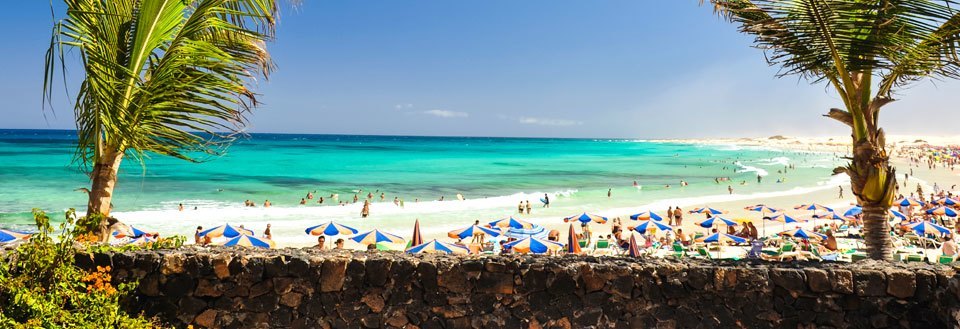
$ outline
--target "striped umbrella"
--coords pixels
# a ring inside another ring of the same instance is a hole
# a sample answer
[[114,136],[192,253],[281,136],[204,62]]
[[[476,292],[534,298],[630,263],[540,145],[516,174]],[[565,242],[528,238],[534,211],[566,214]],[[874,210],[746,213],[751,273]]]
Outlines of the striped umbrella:
[[652,220],[646,220],[641,223],[635,227],[628,227],[628,230],[634,230],[644,235],[648,230],[656,229],[663,230],[673,230],[670,226],[658,221]]
[[602,224],[607,222],[607,218],[602,216],[584,213],[568,217],[564,218],[564,222],[579,221],[582,223],[596,222]]
[[928,234],[945,234],[950,233],[950,230],[942,226],[927,221],[917,222],[919,223],[908,224],[904,226],[914,231],[918,234],[922,236]]
[[767,218],[767,213],[771,213],[771,214],[782,211],[782,209],[775,208],[762,204],[759,204],[751,206],[745,207],[745,210],[756,212],[761,212],[762,235],[765,236],[765,223],[767,222],[762,219]]
[[235,237],[228,240],[221,245],[226,246],[233,246],[252,247],[256,247],[269,249],[274,247],[273,241],[264,238],[260,238],[255,236],[249,235],[239,235]]
[[149,243],[151,243],[157,241],[148,235],[145,234],[131,240],[126,244],[131,245],[143,245]]
[[735,221],[718,216],[714,216],[698,224],[698,225],[702,227],[709,228],[713,227],[716,224],[718,224],[730,226],[734,226],[739,225]]
[[713,233],[715,234],[698,239],[698,241],[707,243],[714,242],[718,244],[717,258],[721,258],[722,246],[726,243],[724,242],[744,243],[746,242],[746,239],[732,235],[721,233]]
[[636,240],[635,235],[631,234],[631,235],[628,248],[627,253],[630,257],[640,257],[641,253],[639,246]]
[[208,236],[212,238],[223,236],[229,238],[236,237],[242,235],[254,235],[254,231],[247,229],[235,228],[227,224],[224,225],[218,226],[201,232],[197,235],[202,236]]
[[116,238],[123,238],[128,237],[135,238],[143,236],[148,234],[152,235],[154,233],[149,233],[145,231],[139,229],[133,226],[130,226],[130,233],[132,233],[132,235],[127,235],[120,231],[121,230],[116,230],[112,232],[112,235]]
[[844,221],[848,220],[848,218],[839,214],[835,212],[829,212],[829,213],[821,215],[815,215],[811,216],[812,218],[821,219],[821,218],[826,219]]
[[350,235],[355,234],[359,231],[357,229],[344,225],[336,223],[331,221],[331,222],[326,223],[310,227],[305,230],[306,234],[317,236],[322,235],[328,236],[345,235]]
[[[862,213],[862,207],[858,205],[855,205],[845,212],[842,216],[849,217],[853,217]],[[890,209],[892,210],[888,210],[888,214],[892,217],[896,218],[900,218],[902,220],[907,220],[907,217],[902,213],[898,211]]]
[[662,217],[657,214],[653,212],[648,211],[644,211],[630,216],[630,219],[635,220],[651,220],[662,221],[663,219]]
[[420,229],[419,219],[416,219],[414,229],[411,240],[411,245],[416,246],[423,244],[423,238]]
[[768,213],[773,213],[778,212],[783,210],[781,209],[775,208],[767,206],[763,204],[759,204],[751,206],[749,206],[743,209],[751,211],[755,212]]
[[937,204],[954,206],[953,205],[958,205],[958,201],[954,199],[948,197],[945,197],[932,201]]
[[708,207],[704,207],[700,208],[696,208],[688,212],[691,213],[708,213],[714,215],[726,213],[726,211]]
[[957,212],[954,210],[948,207],[942,206],[940,206],[935,208],[927,210],[926,212],[927,214],[938,215],[944,215],[950,217],[957,217]]
[[905,198],[898,200],[894,202],[894,205],[903,206],[921,206],[925,205],[925,203],[914,198],[910,197],[909,198]]
[[0,243],[4,243],[14,241],[20,239],[27,239],[32,235],[27,233],[15,231],[4,229],[0,229]]
[[378,230],[380,229],[375,229],[370,231],[362,233],[350,238],[351,239],[356,242],[363,245],[376,244],[383,242],[388,243],[397,243],[401,244],[405,242],[405,241],[402,237],[389,233]]
[[455,244],[443,242],[434,239],[425,243],[419,244],[405,250],[408,253],[414,254],[425,253],[434,253],[457,254],[464,255],[470,252],[468,248]]
[[747,239],[723,233],[713,233],[715,234],[698,239],[699,242],[703,242],[707,243],[712,242],[718,242],[716,243],[724,242],[745,243]]
[[796,228],[796,229],[784,231],[779,233],[778,235],[798,237],[808,239],[826,239],[827,236],[819,233],[806,231],[801,228]]
[[566,251],[571,254],[580,254],[582,251],[572,222],[569,227],[567,244]]
[[794,209],[799,210],[809,210],[814,211],[814,213],[817,211],[825,211],[832,212],[833,210],[834,209],[818,204],[815,203],[811,204],[804,204],[794,207]]
[[493,221],[488,224],[489,227],[512,228],[524,229],[528,229],[533,228],[533,224],[531,223],[516,219],[512,217],[507,218]]
[[769,221],[774,221],[786,224],[791,223],[795,223],[802,222],[784,213],[782,213],[777,215],[770,217]]
[[451,231],[447,234],[451,238],[457,238],[464,239],[475,235],[484,234],[490,235],[495,237],[501,235],[503,232],[498,228],[489,228],[481,226],[475,225],[471,225],[471,226],[461,229]]
[[533,253],[540,254],[561,249],[563,245],[557,242],[530,237],[522,239],[505,244],[503,248],[508,248],[516,252],[523,253]]

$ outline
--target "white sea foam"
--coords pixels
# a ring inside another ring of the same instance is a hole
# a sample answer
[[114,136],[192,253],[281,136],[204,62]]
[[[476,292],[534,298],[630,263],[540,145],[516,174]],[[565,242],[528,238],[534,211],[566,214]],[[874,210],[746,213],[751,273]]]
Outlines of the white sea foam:
[[760,165],[771,166],[788,166],[790,162],[790,158],[786,157],[776,157],[771,159],[761,160],[761,161]]
[[765,176],[769,175],[769,174],[766,170],[752,166],[745,165],[740,162],[741,161],[737,161],[733,163],[741,168],[741,169],[737,171],[737,173],[754,172],[755,172],[760,176]]

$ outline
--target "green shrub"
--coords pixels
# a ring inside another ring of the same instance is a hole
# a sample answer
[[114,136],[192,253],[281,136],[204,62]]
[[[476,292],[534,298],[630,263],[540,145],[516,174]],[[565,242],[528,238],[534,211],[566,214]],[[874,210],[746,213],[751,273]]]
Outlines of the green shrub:
[[33,213],[39,231],[14,251],[3,255],[0,265],[0,328],[148,328],[157,327],[154,322],[139,316],[131,316],[120,308],[120,299],[134,289],[134,284],[112,285],[109,267],[87,272],[75,266],[74,257],[77,249],[75,238],[76,232],[87,228],[78,228],[73,226],[74,210],[67,211],[66,219],[59,227],[59,236],[53,236],[55,230],[51,227],[49,217],[42,211],[35,209]]

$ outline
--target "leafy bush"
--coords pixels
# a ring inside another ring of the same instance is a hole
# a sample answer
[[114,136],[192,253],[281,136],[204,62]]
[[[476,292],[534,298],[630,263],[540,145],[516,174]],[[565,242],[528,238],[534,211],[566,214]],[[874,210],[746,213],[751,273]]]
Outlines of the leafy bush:
[[75,233],[86,228],[78,228],[73,225],[75,215],[73,210],[67,212],[65,221],[59,227],[59,236],[53,236],[55,230],[51,227],[49,217],[42,211],[35,209],[33,213],[39,231],[14,251],[4,255],[0,264],[0,328],[149,328],[156,327],[155,323],[140,316],[131,316],[120,308],[120,299],[134,289],[134,284],[120,284],[115,286],[111,283],[110,268],[99,267],[93,271],[85,271],[74,265],[76,249]]

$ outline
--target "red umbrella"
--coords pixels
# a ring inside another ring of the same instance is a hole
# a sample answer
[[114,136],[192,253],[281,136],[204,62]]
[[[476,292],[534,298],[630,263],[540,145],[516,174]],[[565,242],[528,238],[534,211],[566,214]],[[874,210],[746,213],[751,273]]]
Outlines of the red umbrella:
[[416,246],[420,245],[424,243],[423,240],[422,235],[420,231],[419,219],[417,219],[415,223],[413,235],[411,239],[411,246]]
[[582,252],[580,245],[575,232],[573,224],[570,224],[569,229],[567,247],[567,253],[578,254]]

